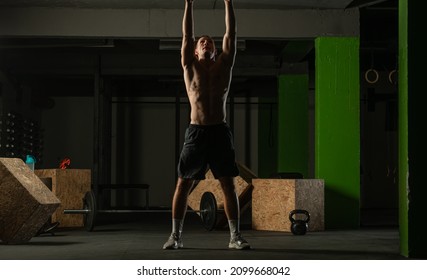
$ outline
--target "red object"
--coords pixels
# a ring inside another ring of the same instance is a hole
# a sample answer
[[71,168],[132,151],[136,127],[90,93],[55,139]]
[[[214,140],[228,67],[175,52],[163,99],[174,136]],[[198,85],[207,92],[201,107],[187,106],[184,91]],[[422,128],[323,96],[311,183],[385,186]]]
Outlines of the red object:
[[64,158],[60,163],[59,168],[61,169],[65,169],[69,167],[71,162],[72,161],[68,158]]

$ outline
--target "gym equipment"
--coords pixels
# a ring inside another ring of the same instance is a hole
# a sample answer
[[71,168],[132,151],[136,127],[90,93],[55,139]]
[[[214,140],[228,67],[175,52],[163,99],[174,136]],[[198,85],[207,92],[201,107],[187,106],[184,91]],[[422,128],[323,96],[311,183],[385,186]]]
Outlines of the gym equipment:
[[0,240],[5,244],[24,244],[33,238],[59,206],[61,202],[24,162],[21,158],[0,158]]
[[[308,211],[300,209],[294,209],[296,210],[292,210],[289,214],[289,218],[291,222],[291,232],[295,235],[305,235],[308,229],[308,223],[310,219],[310,215]],[[297,215],[295,214],[301,214],[305,215],[305,219],[302,220],[298,219],[294,219],[293,215]]]
[[[98,210],[95,195],[93,191],[87,191],[83,199],[83,209],[64,209],[63,214],[80,214],[84,215],[84,228],[88,231],[93,231],[95,224],[96,218],[98,213],[164,213],[171,212],[171,210],[154,210],[156,209],[148,210],[117,210],[113,209],[103,210]],[[208,231],[212,231],[216,225],[217,217],[217,212],[224,210],[217,209],[217,203],[214,195],[210,192],[205,192],[202,196],[200,203],[200,210],[194,210],[188,209],[187,212],[193,212],[200,213],[200,217],[202,221],[203,225]]]
[[210,192],[205,192],[202,196],[199,209],[200,209],[200,216],[202,221],[205,228],[210,231],[213,230],[216,224],[217,220],[217,216],[216,214],[218,210],[216,200],[214,195]]

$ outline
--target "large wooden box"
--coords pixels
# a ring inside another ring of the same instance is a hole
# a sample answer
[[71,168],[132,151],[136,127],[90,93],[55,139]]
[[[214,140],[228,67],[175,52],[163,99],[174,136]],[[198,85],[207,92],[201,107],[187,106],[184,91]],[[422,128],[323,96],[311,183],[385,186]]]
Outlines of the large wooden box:
[[83,209],[83,198],[86,192],[91,191],[91,170],[87,169],[39,169],[34,172],[40,178],[52,178],[52,192],[58,197],[61,202],[60,207],[52,214],[52,222],[58,222],[60,223],[59,227],[82,227],[84,224],[83,219],[83,215],[79,214],[63,214],[64,209]]
[[60,203],[58,199],[28,167],[20,158],[0,158],[0,240],[5,243],[10,244],[19,244],[24,243],[30,240],[46,222],[55,210],[59,207]]
[[[324,230],[324,180],[320,179],[252,179],[253,186],[252,199],[252,228],[256,230],[265,230],[290,232],[291,222],[289,218],[289,214],[292,210],[297,209],[307,210],[310,215],[308,231],[320,231]],[[297,215],[293,217],[297,219],[303,219],[306,217]]]

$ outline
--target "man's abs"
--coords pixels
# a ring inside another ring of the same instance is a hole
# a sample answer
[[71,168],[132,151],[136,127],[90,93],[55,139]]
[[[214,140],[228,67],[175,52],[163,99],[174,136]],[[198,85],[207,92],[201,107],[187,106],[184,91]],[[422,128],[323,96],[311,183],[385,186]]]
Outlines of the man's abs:
[[218,124],[226,122],[225,101],[226,96],[222,95],[205,93],[199,94],[190,92],[188,95],[190,103],[191,108],[191,112],[190,116],[191,120],[191,124],[206,125]]

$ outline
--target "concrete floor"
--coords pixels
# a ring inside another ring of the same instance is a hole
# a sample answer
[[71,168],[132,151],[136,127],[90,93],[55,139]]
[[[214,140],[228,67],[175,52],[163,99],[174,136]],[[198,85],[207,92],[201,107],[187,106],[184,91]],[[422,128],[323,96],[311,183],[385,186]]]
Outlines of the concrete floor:
[[406,259],[399,254],[399,237],[398,228],[393,226],[375,226],[365,227],[355,230],[345,230],[314,232],[309,232],[303,236],[296,236],[286,232],[258,231],[242,228],[242,234],[249,241],[253,249],[248,251],[236,251],[227,249],[229,236],[228,230],[205,231],[198,217],[193,213],[187,214],[186,223],[184,229],[184,249],[178,250],[162,250],[162,246],[170,234],[170,214],[160,213],[145,213],[129,218],[122,218],[100,217],[98,223],[93,232],[87,232],[83,229],[70,229],[60,228],[56,231],[54,236],[44,235],[32,238],[28,243],[21,245],[6,245],[0,242],[0,260],[195,260],[342,260],[393,260]]

